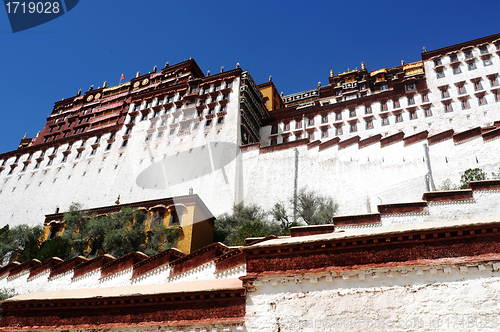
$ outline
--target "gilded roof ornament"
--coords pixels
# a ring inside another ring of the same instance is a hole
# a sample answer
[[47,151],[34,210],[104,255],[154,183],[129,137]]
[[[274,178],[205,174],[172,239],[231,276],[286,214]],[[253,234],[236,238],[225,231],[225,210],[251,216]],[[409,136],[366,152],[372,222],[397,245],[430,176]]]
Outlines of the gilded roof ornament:
[[334,75],[334,71],[332,70],[330,70],[330,77],[333,77]]
[[107,81],[104,81],[103,86],[103,88],[106,88],[107,86]]
[[363,70],[367,69],[365,68],[365,64],[363,61],[361,64],[361,69]]
[[140,72],[138,71],[136,74],[136,78],[138,78],[140,76]]

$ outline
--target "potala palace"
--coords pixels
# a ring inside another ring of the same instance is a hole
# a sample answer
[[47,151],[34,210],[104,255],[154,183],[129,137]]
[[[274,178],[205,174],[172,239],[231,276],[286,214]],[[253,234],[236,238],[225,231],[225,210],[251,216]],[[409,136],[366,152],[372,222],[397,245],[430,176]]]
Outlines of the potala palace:
[[[424,50],[421,61],[368,70],[365,62],[343,72],[329,72],[328,84],[286,96],[280,95],[272,80],[258,85],[242,68],[204,74],[193,59],[142,75],[120,85],[93,88],[56,102],[42,130],[33,138],[23,137],[18,149],[0,154],[0,213],[3,225],[44,224],[49,238],[60,233],[63,214],[74,201],[92,213],[108,213],[126,206],[145,210],[151,219],[160,217],[184,228],[184,237],[177,247],[151,257],[139,252],[120,257],[106,255],[91,259],[80,256],[65,262],[55,257],[46,261],[13,262],[0,269],[0,288],[14,288],[19,295],[4,302],[0,330],[11,331],[394,331],[498,331],[500,286],[500,180],[473,181],[466,190],[436,191],[446,178],[457,183],[465,169],[480,168],[489,174],[499,171],[500,129],[500,33],[436,50]],[[286,202],[298,188],[305,188],[333,197],[339,205],[339,213],[329,225],[293,227],[289,237],[248,238],[244,247],[229,247],[212,241],[213,217],[230,211],[235,204],[256,204],[268,210],[277,202]]]

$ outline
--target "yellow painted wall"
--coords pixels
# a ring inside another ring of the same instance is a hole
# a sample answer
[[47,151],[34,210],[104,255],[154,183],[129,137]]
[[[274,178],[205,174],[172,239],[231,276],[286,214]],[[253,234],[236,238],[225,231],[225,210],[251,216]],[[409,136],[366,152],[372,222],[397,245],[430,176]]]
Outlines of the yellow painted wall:
[[267,108],[270,112],[284,107],[280,96],[277,90],[273,84],[269,85],[264,87],[259,88],[264,98],[264,100],[267,100],[266,105]]
[[197,205],[195,208],[195,220],[199,220],[193,226],[193,233],[194,235],[192,240],[191,249],[193,251],[195,251],[211,244],[214,242],[213,236],[214,230],[214,225],[213,221],[208,220],[210,216],[205,215]]

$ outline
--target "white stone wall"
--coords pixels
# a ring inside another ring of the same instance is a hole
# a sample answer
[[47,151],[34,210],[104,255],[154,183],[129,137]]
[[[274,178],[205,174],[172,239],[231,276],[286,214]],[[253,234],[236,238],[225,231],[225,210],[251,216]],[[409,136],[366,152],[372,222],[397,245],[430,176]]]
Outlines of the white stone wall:
[[[88,139],[84,145],[85,149],[79,159],[75,159],[82,141],[75,141],[66,162],[62,162],[63,152],[68,148],[67,144],[60,146],[51,166],[46,166],[53,149],[48,149],[45,153],[45,158],[38,169],[34,169],[40,151],[35,152],[26,171],[22,172],[23,162],[28,159],[28,154],[22,154],[13,173],[9,175],[10,166],[15,160],[14,156],[5,162],[6,167],[0,174],[0,226],[7,224],[13,226],[24,223],[31,225],[41,225],[46,214],[55,213],[57,208],[62,212],[67,210],[72,202],[82,203],[83,208],[93,208],[103,206],[112,205],[120,194],[120,203],[127,203],[189,194],[190,187],[203,200],[215,215],[228,211],[233,204],[235,197],[236,163],[235,159],[238,151],[239,134],[239,79],[235,77],[223,124],[213,124],[205,129],[203,121],[198,129],[185,136],[168,135],[173,117],[167,119],[167,126],[163,137],[157,138],[159,121],[155,127],[152,140],[145,142],[154,112],[149,113],[148,120],[140,121],[141,113],[137,117],[126,147],[121,147],[126,129],[125,125],[117,134],[110,150],[105,151],[109,133],[100,138],[100,144],[95,155],[91,156],[91,145],[95,143],[95,138]],[[150,169],[145,183],[138,183],[139,176]],[[126,116],[125,123],[129,123],[130,117]]]
[[223,271],[216,272],[216,265],[213,260],[202,265],[176,275],[170,277],[171,267],[168,263],[154,269],[136,278],[132,279],[133,271],[132,267],[118,272],[105,277],[101,277],[101,270],[97,269],[75,278],[73,270],[55,276],[49,280],[50,269],[28,279],[29,271],[25,271],[15,276],[10,278],[6,276],[0,280],[0,289],[14,289],[17,294],[22,294],[43,291],[52,291],[70,289],[79,289],[105,287],[115,287],[133,285],[141,285],[163,283],[169,283],[202,280],[233,278],[246,275],[246,265],[244,264],[232,267]]
[[[304,146],[299,146],[298,188],[306,187],[310,190],[314,190],[324,195],[332,196],[339,205],[338,215],[347,215],[377,212],[377,204],[384,204],[421,201],[426,188],[425,179],[427,168],[424,158],[423,144],[428,141],[422,141],[405,147],[403,140],[382,148],[378,142],[359,150],[357,143],[340,151],[336,145],[320,152],[317,147],[309,150]],[[288,149],[260,155],[258,149],[243,153],[242,175],[245,180],[245,203],[259,205],[266,209],[271,209],[274,204],[280,201],[288,204],[294,188],[294,149]],[[429,152],[434,181],[438,188],[448,177],[454,184],[459,184],[461,173],[470,168],[482,168],[490,177],[492,172],[498,172],[500,160],[496,154],[491,152],[500,148],[499,140],[495,139],[484,142],[481,136],[457,145],[451,139],[429,146]]]
[[142,275],[131,280],[131,284],[148,284],[163,283],[167,282],[168,278],[170,274],[171,268],[169,264],[165,264],[149,271]]
[[[188,194],[191,187],[198,194],[215,216],[230,211],[235,203],[256,204],[268,210],[278,201],[288,203],[293,193],[294,161],[294,149],[261,154],[256,150],[239,154],[240,111],[239,98],[240,79],[236,78],[233,82],[224,123],[205,128],[203,123],[187,136],[168,135],[173,116],[168,117],[164,137],[157,138],[159,122],[150,130],[152,113],[143,122],[138,114],[127,147],[121,147],[126,127],[116,133],[114,143],[109,151],[105,151],[109,134],[102,137],[96,155],[90,156],[94,137],[85,142],[82,157],[76,160],[76,148],[81,147],[82,141],[74,142],[66,162],[61,162],[67,145],[60,146],[51,166],[46,166],[52,149],[48,150],[39,169],[33,169],[40,152],[35,152],[26,171],[21,172],[27,153],[21,156],[13,173],[8,175],[14,156],[6,161],[5,169],[0,174],[0,226],[21,224],[40,225],[46,214],[67,210],[72,202],[79,202],[86,208],[112,205],[119,195],[121,203],[126,203]],[[337,145],[319,152],[317,147],[309,150],[304,146],[299,146],[299,163],[298,178],[299,188],[305,187],[333,197],[339,203],[339,214],[353,214],[375,212],[378,204],[419,201],[426,190],[424,177],[427,172],[422,141],[405,147],[402,141],[380,149],[379,142],[359,150],[357,144],[339,151]],[[390,126],[380,126],[376,117],[374,130],[365,130],[360,119],[359,132],[351,133],[345,130],[342,140],[354,135],[366,137],[379,133],[387,135],[403,130],[406,136],[425,129],[431,134],[452,128],[457,132],[478,126],[491,125],[493,121],[499,120],[500,102],[494,101],[487,75],[498,72],[500,61],[492,45],[488,45],[493,65],[484,67],[477,48],[473,48],[477,69],[468,72],[465,67],[459,75],[452,74],[448,56],[442,57],[445,73],[445,78],[436,78],[433,59],[424,62],[433,116],[427,119],[423,115],[421,95],[414,96],[419,115],[417,120],[407,120],[408,114],[404,112],[404,122],[395,124],[392,118]],[[498,138],[484,143],[480,136],[458,145],[448,140],[429,146],[434,181],[437,187],[448,177],[457,185],[462,172],[470,168],[480,167],[489,174],[499,171],[500,161],[495,152],[499,147]],[[455,82],[465,81],[471,109],[460,110]],[[481,77],[488,104],[479,107],[470,79]],[[450,97],[455,105],[453,112],[445,114],[439,87],[449,85]],[[364,105],[356,108],[356,114],[361,120],[364,114]],[[375,116],[380,112],[380,102],[371,106]],[[270,126],[261,131],[264,142],[270,131]],[[408,106],[405,96],[400,98],[401,109]],[[316,115],[314,126],[321,126],[321,117]],[[349,119],[347,108],[342,116],[344,121]],[[464,66],[463,53],[458,53],[459,59]],[[388,112],[394,109],[392,102],[388,102]],[[152,133],[152,139],[146,142],[147,133]],[[330,125],[335,121],[331,113],[329,119]],[[131,119],[127,116],[125,124]]]
[[202,265],[190,270],[180,273],[168,278],[167,282],[180,282],[200,280],[215,279],[215,263],[213,260]]
[[260,278],[254,282],[255,290],[247,293],[247,308],[246,327],[248,331],[499,331],[500,321],[497,316],[498,308],[497,297],[500,290],[499,264],[477,262],[458,265],[424,266],[361,271],[346,271],[330,274],[318,274],[264,278]]

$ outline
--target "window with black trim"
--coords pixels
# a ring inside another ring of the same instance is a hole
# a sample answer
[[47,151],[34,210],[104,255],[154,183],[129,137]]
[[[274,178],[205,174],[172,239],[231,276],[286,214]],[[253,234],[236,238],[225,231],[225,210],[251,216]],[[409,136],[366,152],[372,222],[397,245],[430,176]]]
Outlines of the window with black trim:
[[388,109],[387,106],[387,102],[381,102],[381,111],[386,111]]
[[424,107],[424,111],[425,117],[427,117],[432,116],[432,112],[430,107],[426,107],[425,109]]
[[480,96],[478,96],[478,105],[481,106],[486,105],[487,103],[486,99],[484,95]]
[[182,214],[179,214],[175,207],[170,212],[169,226],[179,225],[181,224]]
[[458,93],[459,95],[467,93],[466,92],[465,85],[463,84],[461,84],[457,86]]
[[444,104],[445,110],[446,113],[453,112],[453,109],[452,104],[453,103],[449,102]]
[[483,66],[486,66],[484,67],[492,65],[492,62],[491,57],[488,56],[488,57],[483,58]]
[[467,62],[468,69],[469,71],[474,70],[477,68],[474,60]]
[[468,99],[462,99],[461,101],[461,105],[463,110],[471,108],[470,107],[470,105]]
[[372,129],[374,128],[373,123],[373,119],[367,119],[366,122],[366,129]]
[[474,85],[475,91],[479,91],[483,89],[482,85],[480,80],[478,80],[474,82]]

